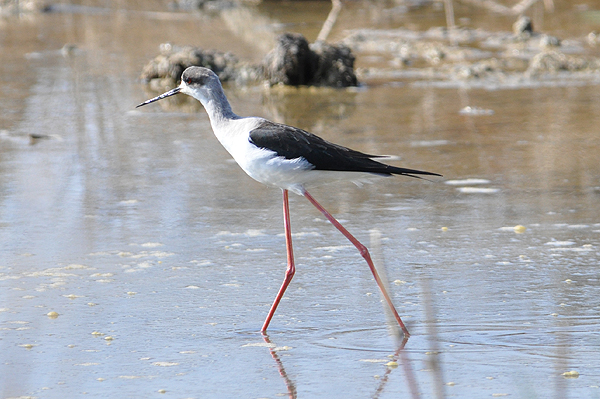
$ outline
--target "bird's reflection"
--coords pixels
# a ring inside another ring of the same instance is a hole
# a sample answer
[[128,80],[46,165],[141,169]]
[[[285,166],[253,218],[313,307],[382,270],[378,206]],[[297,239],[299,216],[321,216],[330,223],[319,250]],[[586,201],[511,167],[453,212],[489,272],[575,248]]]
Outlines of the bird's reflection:
[[[406,376],[407,384],[412,398],[420,398],[418,387],[412,364],[405,349],[408,339],[407,337],[404,337],[395,352],[391,358],[391,362],[398,363]],[[277,352],[278,348],[270,339],[267,333],[261,333],[262,337],[268,348],[271,356],[276,363],[280,376],[282,377],[287,388],[288,396],[291,399],[297,399],[297,390],[296,385],[288,375],[281,359]],[[389,380],[390,374],[399,367],[388,365],[384,374],[381,378],[379,384],[371,398],[379,398]]]
[[[408,341],[408,337],[404,337],[401,342],[391,359],[391,361],[402,365],[408,378],[409,375],[406,371],[406,367],[408,359],[404,356],[400,357],[402,353],[403,355],[405,346]],[[383,391],[387,382],[392,371],[397,368],[394,366],[388,366],[383,376],[381,377],[379,385],[376,390],[373,396],[373,399],[379,398],[380,395]],[[412,371],[409,366],[410,372],[410,376],[413,376]],[[411,385],[409,381],[409,386]]]
[[269,337],[266,333],[262,332],[262,337],[264,341],[269,349],[271,356],[276,363],[279,373],[283,379],[286,385],[288,392],[289,399],[293,399],[297,398],[297,392],[296,387],[293,381],[289,377],[279,356],[277,353],[277,346],[273,345]]

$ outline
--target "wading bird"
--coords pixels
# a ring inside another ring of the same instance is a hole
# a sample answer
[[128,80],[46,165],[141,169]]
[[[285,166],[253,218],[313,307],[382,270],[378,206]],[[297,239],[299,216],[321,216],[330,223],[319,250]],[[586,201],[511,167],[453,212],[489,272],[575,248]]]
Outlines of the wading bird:
[[307,192],[306,187],[322,184],[336,180],[360,181],[367,176],[379,175],[383,176],[400,175],[415,177],[419,175],[441,175],[434,173],[397,167],[384,164],[375,160],[381,156],[367,154],[334,144],[301,129],[277,123],[258,117],[240,117],[233,112],[217,75],[209,69],[201,67],[189,67],[183,72],[179,86],[163,94],[139,104],[138,107],[181,93],[189,95],[201,102],[208,114],[213,131],[216,137],[243,170],[252,178],[268,186],[279,187],[283,192],[283,204],[284,224],[287,253],[287,268],[284,280],[264,323],[261,332],[266,331],[279,303],[295,273],[288,199],[288,191],[303,196],[312,204],[355,246],[366,261],[385,299],[404,334],[408,337],[409,333],[397,312],[385,287],[376,270],[367,248],[354,237],[322,206]]

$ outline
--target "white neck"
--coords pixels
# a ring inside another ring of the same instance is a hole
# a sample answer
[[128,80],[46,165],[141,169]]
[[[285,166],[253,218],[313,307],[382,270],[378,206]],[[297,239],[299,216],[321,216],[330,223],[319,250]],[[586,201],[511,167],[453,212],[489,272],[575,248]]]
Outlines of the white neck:
[[194,97],[200,101],[204,107],[209,117],[213,130],[217,131],[224,124],[232,120],[241,118],[233,112],[231,106],[224,93],[221,86],[211,87],[210,89],[206,88],[200,92],[191,93],[193,97]]

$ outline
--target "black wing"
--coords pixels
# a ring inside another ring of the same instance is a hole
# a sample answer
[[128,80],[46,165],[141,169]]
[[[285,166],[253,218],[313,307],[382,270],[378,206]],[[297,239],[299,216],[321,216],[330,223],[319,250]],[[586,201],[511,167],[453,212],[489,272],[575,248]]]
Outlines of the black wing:
[[372,159],[381,156],[362,153],[327,141],[313,134],[298,128],[272,122],[265,120],[256,128],[250,132],[249,137],[250,142],[259,147],[270,150],[287,159],[303,158],[313,165],[315,170],[344,171],[364,172],[388,175],[394,174],[405,175],[440,175],[435,173],[396,167],[384,164]]

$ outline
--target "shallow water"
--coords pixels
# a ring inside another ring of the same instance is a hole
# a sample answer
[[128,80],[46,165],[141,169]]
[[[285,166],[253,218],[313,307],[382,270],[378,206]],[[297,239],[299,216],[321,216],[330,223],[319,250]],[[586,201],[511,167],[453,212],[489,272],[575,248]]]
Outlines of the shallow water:
[[[284,4],[232,9],[221,12],[183,14],[168,12],[161,2],[143,2],[124,12],[118,6],[0,19],[0,285],[0,392],[3,397],[127,397],[222,398],[443,397],[600,398],[600,286],[599,282],[600,188],[600,97],[598,86],[581,84],[501,90],[443,88],[401,81],[368,81],[356,90],[225,87],[234,109],[239,115],[259,115],[305,128],[341,144],[367,152],[401,155],[395,164],[442,173],[445,177],[432,182],[399,178],[383,179],[359,188],[347,183],[314,190],[313,194],[374,252],[387,271],[391,294],[412,335],[403,347],[390,333],[377,288],[363,260],[305,199],[292,195],[290,202],[298,271],[264,338],[258,332],[283,277],[285,258],[280,192],[254,183],[232,162],[213,136],[203,109],[161,102],[135,111],[134,106],[153,95],[137,79],[144,63],[157,54],[159,44],[166,41],[231,51],[243,59],[259,61],[277,32],[294,29],[314,38],[329,7],[320,3]],[[383,9],[355,4],[342,13],[334,38],[357,26],[426,28],[443,23],[443,14],[429,9]],[[593,24],[575,7],[544,15],[545,30],[566,37],[585,36]],[[510,19],[473,11],[471,21],[491,29],[510,30]],[[478,116],[459,113],[467,106],[493,111]],[[71,51],[60,51],[68,43],[76,45]],[[259,29],[240,23],[251,19]]]

